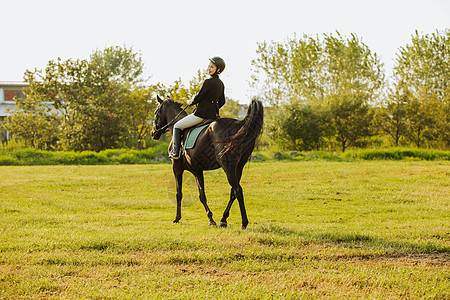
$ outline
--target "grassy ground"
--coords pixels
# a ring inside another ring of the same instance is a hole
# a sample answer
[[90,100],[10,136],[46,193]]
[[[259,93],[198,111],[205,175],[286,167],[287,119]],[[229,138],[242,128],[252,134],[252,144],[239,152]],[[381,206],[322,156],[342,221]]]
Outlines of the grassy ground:
[[[55,298],[78,299],[289,299],[362,299],[449,299],[450,281],[450,162],[412,161],[312,162],[278,162],[250,163],[245,169],[242,181],[250,223],[247,230],[241,230],[238,204],[233,207],[227,229],[209,227],[206,215],[198,200],[194,180],[190,175],[185,177],[185,198],[180,225],[170,223],[175,216],[174,187],[170,165],[50,166],[0,167],[0,299],[48,299]],[[206,172],[206,190],[210,206],[218,222],[228,199],[229,189],[222,171]]]

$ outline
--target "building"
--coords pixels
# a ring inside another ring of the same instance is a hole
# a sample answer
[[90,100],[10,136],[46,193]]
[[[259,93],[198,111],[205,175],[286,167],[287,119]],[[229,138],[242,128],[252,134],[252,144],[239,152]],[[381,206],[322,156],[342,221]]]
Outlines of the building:
[[[15,107],[15,102],[14,98],[17,97],[24,98],[25,96],[23,90],[28,84],[24,82],[4,81],[0,81],[0,125],[10,114],[6,111],[8,107],[12,109]],[[6,131],[2,131],[0,127],[0,141],[7,139],[9,139],[9,133]]]

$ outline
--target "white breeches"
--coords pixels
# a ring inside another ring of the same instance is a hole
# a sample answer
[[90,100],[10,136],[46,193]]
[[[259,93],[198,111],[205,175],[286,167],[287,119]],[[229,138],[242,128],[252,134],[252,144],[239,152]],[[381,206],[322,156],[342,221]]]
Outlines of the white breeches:
[[195,116],[194,114],[190,114],[177,122],[174,124],[174,128],[177,128],[183,130],[190,127],[194,126],[202,122],[205,119]]

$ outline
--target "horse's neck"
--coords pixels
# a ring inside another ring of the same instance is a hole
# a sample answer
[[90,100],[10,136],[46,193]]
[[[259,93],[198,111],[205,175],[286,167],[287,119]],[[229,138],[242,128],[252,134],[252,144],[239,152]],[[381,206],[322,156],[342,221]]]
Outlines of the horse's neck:
[[172,123],[168,128],[170,135],[173,135],[173,132],[174,124],[178,121],[187,116],[187,113],[185,112],[180,113],[181,111],[181,109],[177,110],[176,110],[169,112],[167,118],[169,120],[167,121]]

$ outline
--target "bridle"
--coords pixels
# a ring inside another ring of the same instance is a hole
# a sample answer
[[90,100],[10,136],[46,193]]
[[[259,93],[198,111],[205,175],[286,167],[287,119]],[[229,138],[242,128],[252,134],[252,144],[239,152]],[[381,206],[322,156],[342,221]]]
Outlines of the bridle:
[[158,116],[163,105],[169,99],[166,99],[159,105],[155,112],[154,126],[156,130],[155,131],[154,135],[161,135],[167,132],[168,131],[168,127],[175,123],[177,118],[181,115],[181,113],[185,112],[185,111],[189,105],[186,105],[172,120],[162,127],[158,129],[157,127],[158,127],[156,123],[157,116]]

